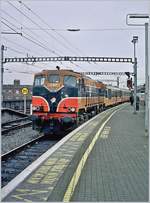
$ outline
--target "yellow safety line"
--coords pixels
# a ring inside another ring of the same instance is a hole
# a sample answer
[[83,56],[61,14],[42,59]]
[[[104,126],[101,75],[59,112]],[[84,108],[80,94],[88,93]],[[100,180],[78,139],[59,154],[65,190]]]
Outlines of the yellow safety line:
[[82,170],[89,155],[93,148],[103,129],[106,124],[110,119],[118,110],[117,110],[113,112],[101,126],[97,132],[89,146],[85,152],[77,167],[77,168],[66,191],[63,199],[64,202],[69,202],[74,192],[76,186],[80,177]]

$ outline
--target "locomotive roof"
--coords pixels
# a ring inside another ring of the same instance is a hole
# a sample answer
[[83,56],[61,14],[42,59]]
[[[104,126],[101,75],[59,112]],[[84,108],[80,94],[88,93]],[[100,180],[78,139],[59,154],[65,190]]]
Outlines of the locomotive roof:
[[65,75],[66,73],[67,75],[71,74],[75,76],[84,78],[86,80],[90,80],[92,82],[96,82],[94,83],[100,84],[109,89],[118,90],[126,91],[130,92],[129,91],[128,89],[120,88],[108,85],[100,81],[96,80],[93,79],[88,76],[85,75],[78,72],[72,71],[74,70],[64,69],[53,69],[49,70],[42,70],[42,71],[35,74],[36,75],[48,74],[50,73],[55,74],[59,74],[57,73]]
[[78,72],[72,71],[74,70],[64,69],[58,69],[60,70],[56,69],[53,69],[49,70],[42,70],[42,71],[35,74],[35,75],[50,74],[48,73],[55,74],[63,74],[63,75],[67,74],[71,74],[75,76],[85,78],[83,79],[91,80],[91,81],[99,83],[104,84],[103,82],[99,81],[97,81],[93,79],[88,76],[85,75]]
[[40,72],[35,74],[38,75],[51,73],[55,73],[55,74],[59,73],[63,74],[62,73],[66,74],[67,72],[67,74],[70,73],[74,74],[81,75],[81,74],[72,70],[66,69],[59,69],[61,70],[56,69],[53,69],[49,70],[43,70]]

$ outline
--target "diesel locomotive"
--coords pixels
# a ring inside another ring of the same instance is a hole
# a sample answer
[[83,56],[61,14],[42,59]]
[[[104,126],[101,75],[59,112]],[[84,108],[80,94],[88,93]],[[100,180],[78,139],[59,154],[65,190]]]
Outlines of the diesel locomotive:
[[43,70],[42,72],[35,74],[33,87],[32,104],[32,113],[33,129],[36,129],[45,134],[49,134],[60,133],[76,126],[79,121],[88,117],[92,117],[92,115],[96,114],[106,108],[110,106],[116,105],[125,102],[129,101],[130,92],[127,90],[109,86],[99,81],[94,80],[89,77],[85,76],[80,73],[69,70],[63,69],[59,70]]

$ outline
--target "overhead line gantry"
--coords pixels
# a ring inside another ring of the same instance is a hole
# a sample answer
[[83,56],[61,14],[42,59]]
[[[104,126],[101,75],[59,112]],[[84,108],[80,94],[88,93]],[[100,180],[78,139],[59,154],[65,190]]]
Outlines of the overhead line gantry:
[[69,61],[86,62],[114,62],[129,63],[133,63],[133,62],[132,58],[116,57],[82,57],[66,56],[61,56],[57,57],[24,57],[16,58],[18,57],[14,58],[5,58],[3,62],[3,63],[7,63],[12,62],[10,63],[17,62],[48,62],[65,61]]

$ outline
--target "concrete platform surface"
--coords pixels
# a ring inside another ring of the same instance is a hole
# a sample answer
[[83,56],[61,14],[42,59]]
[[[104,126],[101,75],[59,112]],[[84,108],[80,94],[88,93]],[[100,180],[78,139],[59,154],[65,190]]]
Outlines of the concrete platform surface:
[[149,167],[148,152],[149,154],[148,138],[144,134],[144,109],[141,105],[140,110],[137,114],[133,114],[133,109],[130,105],[116,113],[112,117],[105,126],[91,153],[88,158],[86,163],[82,171],[80,178],[73,194],[70,201],[84,201],[89,202],[94,201],[98,202],[103,201],[126,201],[145,202],[149,200],[148,194],[149,190]]
[[28,201],[33,202],[47,202],[62,201],[66,202],[73,201],[79,202],[83,201],[87,202],[96,201],[94,202],[105,201],[148,201],[148,138],[144,134],[144,109],[141,107],[139,112],[135,115],[133,113],[133,108],[128,104],[123,104],[106,111],[98,115],[72,132],[64,138],[55,146],[49,150],[40,158],[23,172],[5,188],[1,191],[8,195],[3,195],[3,201],[8,202],[24,202]]

